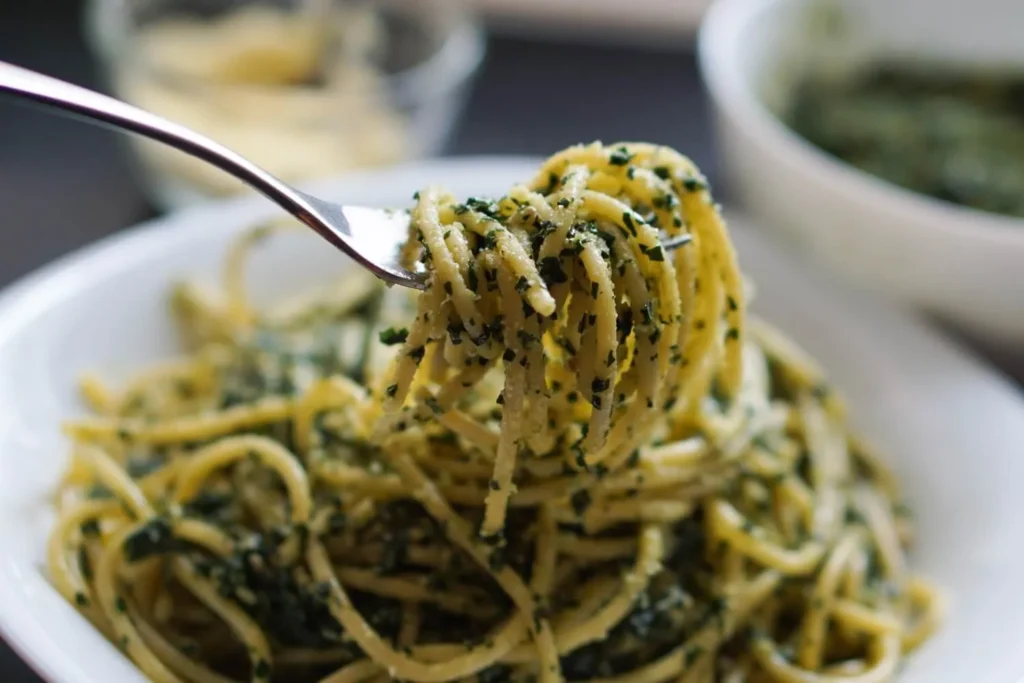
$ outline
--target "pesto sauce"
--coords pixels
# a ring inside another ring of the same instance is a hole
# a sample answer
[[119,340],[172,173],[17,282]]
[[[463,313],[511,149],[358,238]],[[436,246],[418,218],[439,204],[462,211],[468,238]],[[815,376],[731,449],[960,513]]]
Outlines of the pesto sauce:
[[806,80],[797,90],[786,115],[792,129],[823,150],[871,174],[911,190],[952,203],[994,213],[1024,217],[1024,74],[946,71],[909,66],[882,65],[843,81]]

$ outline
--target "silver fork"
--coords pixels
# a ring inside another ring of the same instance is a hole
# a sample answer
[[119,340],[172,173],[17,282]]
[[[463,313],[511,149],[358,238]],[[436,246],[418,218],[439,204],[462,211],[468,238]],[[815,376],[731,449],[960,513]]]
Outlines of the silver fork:
[[[335,204],[310,195],[289,185],[233,151],[185,127],[111,97],[57,79],[0,61],[0,92],[18,96],[71,115],[123,131],[129,131],[171,146],[185,153],[206,161],[249,185],[277,204],[385,282],[421,290],[426,286],[425,275],[404,269],[399,262],[400,247],[408,237],[409,216],[408,212]],[[663,249],[673,249],[689,241],[689,235],[663,241]]]

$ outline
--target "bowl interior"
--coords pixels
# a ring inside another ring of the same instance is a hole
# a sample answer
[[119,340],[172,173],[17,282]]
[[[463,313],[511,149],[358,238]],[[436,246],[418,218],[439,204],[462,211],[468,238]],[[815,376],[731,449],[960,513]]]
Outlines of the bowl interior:
[[1024,65],[1024,42],[1020,41],[1019,27],[1024,25],[1024,4],[1010,0],[979,0],[966,3],[956,0],[861,0],[855,3],[835,0],[742,0],[722,3],[729,6],[724,11],[741,16],[732,23],[737,27],[731,59],[735,60],[742,83],[776,114],[784,110],[792,87],[808,75],[838,75],[858,69],[871,62],[904,61],[969,68],[1018,69]]
[[779,116],[789,108],[793,88],[810,75],[841,76],[876,61],[918,62],[927,65],[950,63],[959,68],[1024,70],[1024,45],[1006,25],[1024,25],[1024,6],[1012,0],[980,0],[969,4],[954,0],[717,0],[700,30],[701,67],[715,102],[724,162],[737,195],[767,221],[765,227],[848,281],[925,308],[990,339],[1018,342],[1024,335],[1020,304],[1024,283],[1018,276],[1024,245],[1020,219],[960,206],[905,189],[826,154],[791,130]]
[[[900,679],[904,683],[959,681],[1002,683],[1024,676],[1024,591],[1019,590],[1019,569],[1024,563],[1024,536],[1018,531],[1024,508],[1017,484],[1024,479],[1024,404],[1013,390],[982,366],[897,310],[836,290],[783,255],[737,217],[731,222],[743,266],[758,285],[757,307],[822,361],[849,398],[855,423],[882,449],[901,477],[920,526],[913,564],[949,591],[954,601],[949,621],[937,636],[911,658]],[[184,277],[215,278],[230,236],[276,214],[266,202],[253,198],[182,213],[99,245],[44,270],[0,297],[0,630],[49,680],[66,683],[143,681],[142,676],[49,587],[42,564],[46,535],[52,520],[49,497],[63,468],[66,446],[59,434],[59,421],[81,410],[73,383],[79,372],[92,368],[115,381],[141,366],[175,353],[174,334],[163,306],[170,282]],[[406,206],[413,191],[427,183],[441,184],[457,195],[495,194],[532,174],[532,163],[466,161],[426,164],[315,186],[320,196],[378,206]],[[302,234],[273,241],[254,263],[249,277],[258,300],[289,294],[336,277],[349,263],[311,236]]]

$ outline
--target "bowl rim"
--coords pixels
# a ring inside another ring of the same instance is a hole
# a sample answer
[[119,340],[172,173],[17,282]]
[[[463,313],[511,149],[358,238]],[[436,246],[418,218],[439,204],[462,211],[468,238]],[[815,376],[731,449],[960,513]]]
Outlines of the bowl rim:
[[[429,8],[428,14],[443,13],[443,18],[437,24],[447,27],[438,46],[423,59],[399,71],[380,74],[380,80],[385,90],[394,92],[411,104],[451,93],[472,78],[482,63],[486,49],[486,42],[483,28],[479,17],[454,0],[427,0],[436,7]],[[84,21],[84,38],[92,53],[108,68],[119,59],[116,46],[126,40],[121,25],[127,0],[89,0],[83,5]],[[417,0],[413,6],[423,12],[423,0]],[[289,88],[305,89],[302,85]]]
[[796,133],[768,108],[760,97],[747,86],[736,55],[744,32],[761,14],[780,4],[807,0],[715,0],[705,15],[697,36],[697,53],[699,68],[715,106],[750,132],[758,145],[765,147],[776,159],[826,180],[831,192],[854,198],[860,203],[875,205],[876,209],[896,214],[907,223],[927,224],[928,231],[940,231],[947,236],[962,240],[983,240],[994,246],[1024,247],[1024,219],[1001,215],[944,201],[907,189],[854,167],[826,153]]

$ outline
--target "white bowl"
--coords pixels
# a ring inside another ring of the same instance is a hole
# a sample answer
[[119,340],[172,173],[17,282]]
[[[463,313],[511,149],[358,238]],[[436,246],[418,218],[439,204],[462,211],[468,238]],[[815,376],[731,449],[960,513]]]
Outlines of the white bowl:
[[[953,609],[937,635],[909,659],[899,683],[1008,683],[1024,676],[1024,596],[1019,575],[1024,563],[1024,499],[1018,490],[1024,475],[1024,402],[1014,389],[980,363],[899,311],[830,286],[763,239],[740,216],[733,216],[730,227],[744,268],[758,285],[757,307],[819,358],[848,397],[856,425],[881,448],[901,478],[920,527],[911,563],[951,593]],[[44,269],[0,295],[0,634],[52,683],[143,683],[144,677],[60,597],[47,580],[43,561],[46,536],[52,522],[51,497],[66,461],[66,445],[59,432],[59,421],[82,410],[73,383],[78,373],[89,367],[115,379],[175,352],[175,335],[164,305],[169,282],[184,277],[214,277],[232,235],[280,212],[257,196],[178,213],[118,235]],[[413,191],[429,183],[442,184],[458,196],[495,194],[532,175],[535,163],[480,159],[426,163],[314,185],[316,195],[366,205],[406,206]],[[335,275],[350,263],[310,234],[275,243],[258,256],[248,279],[258,296],[285,296]]]
[[963,208],[908,191],[860,171],[818,150],[787,128],[775,114],[784,106],[793,85],[807,72],[850,68],[874,59],[911,60],[966,65],[1024,68],[1024,2],[1017,0],[865,0],[846,2],[813,0],[718,0],[707,13],[699,38],[700,64],[716,110],[718,130],[727,176],[742,203],[803,252],[843,276],[929,310],[994,340],[1024,341],[1024,220]]

